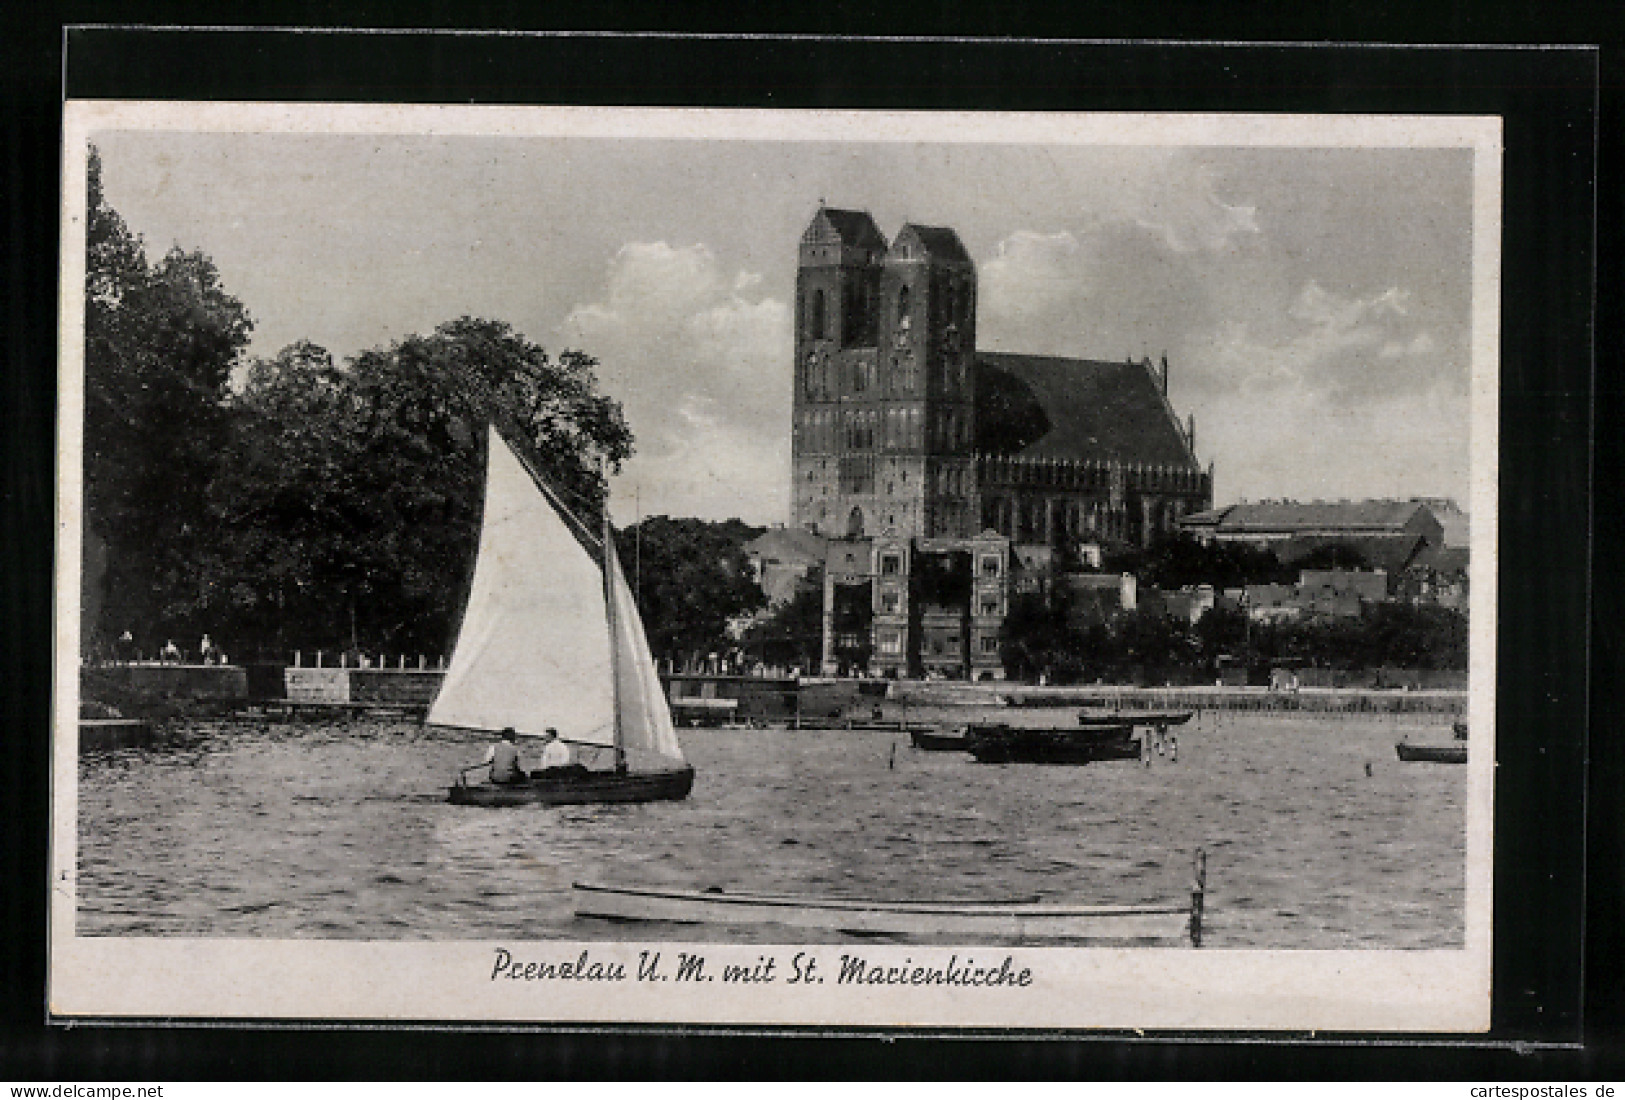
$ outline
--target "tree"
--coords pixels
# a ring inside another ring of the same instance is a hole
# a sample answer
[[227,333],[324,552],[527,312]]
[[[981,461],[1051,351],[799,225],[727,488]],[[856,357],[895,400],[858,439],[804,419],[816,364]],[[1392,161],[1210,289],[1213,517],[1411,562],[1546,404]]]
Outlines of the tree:
[[1187,623],[1155,610],[1140,609],[1122,614],[1115,624],[1114,641],[1122,659],[1140,666],[1153,676],[1178,668],[1187,668],[1196,664],[1197,644]]
[[604,471],[616,469],[631,452],[631,437],[615,401],[597,391],[594,359],[568,350],[556,360],[502,322],[462,318],[335,366],[324,349],[302,342],[252,366],[232,409],[238,420],[228,458],[210,496],[220,540],[208,572],[216,613],[250,644],[443,653],[452,641],[476,550],[482,505],[487,424],[495,424],[589,528],[596,528],[606,494]]
[[1011,599],[1001,630],[1001,658],[1008,678],[1033,681],[1041,674],[1051,675],[1056,666],[1063,663],[1070,642],[1070,592],[1064,585],[1047,585],[1037,590],[1017,593]]
[[635,589],[638,607],[653,654],[683,668],[713,652],[724,653],[736,644],[727,632],[731,621],[760,609],[766,601],[742,548],[762,531],[735,519],[719,523],[698,519],[657,516],[648,518],[616,537],[623,569]]
[[[100,156],[93,148],[89,159],[85,300],[83,467],[88,600],[85,642],[129,629],[154,649],[161,635],[199,628],[211,596],[195,568],[210,542],[206,492],[229,434],[228,382],[249,337],[253,322],[241,302],[225,291],[213,261],[202,253],[173,248],[157,265],[148,264],[142,242],[104,198]],[[99,575],[90,567],[92,550],[106,565]]]
[[1207,584],[1219,588],[1230,588],[1259,583],[1286,583],[1295,579],[1296,571],[1283,565],[1271,550],[1239,543],[1216,542],[1205,544],[1187,535],[1161,538],[1146,552],[1135,571],[1142,582],[1159,588],[1174,589],[1191,585]]
[[813,573],[792,597],[766,617],[748,627],[743,639],[748,651],[765,663],[805,669],[818,669],[822,657],[823,595],[821,573]]

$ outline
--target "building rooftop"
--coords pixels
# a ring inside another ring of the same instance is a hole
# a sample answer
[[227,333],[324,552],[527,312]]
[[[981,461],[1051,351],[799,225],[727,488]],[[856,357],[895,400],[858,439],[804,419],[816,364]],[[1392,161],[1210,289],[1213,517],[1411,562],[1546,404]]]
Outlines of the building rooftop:
[[1209,517],[1217,515],[1216,524],[1221,531],[1240,533],[1252,532],[1289,534],[1295,531],[1310,531],[1330,529],[1377,534],[1402,531],[1419,511],[1428,507],[1424,501],[1376,499],[1352,501],[1268,501],[1237,504],[1187,517],[1184,522],[1188,525],[1210,523]]
[[1094,361],[1045,356],[979,352],[977,358],[977,447],[980,452],[1030,458],[1156,464],[1196,468],[1196,461],[1157,381],[1144,363]]
[[970,264],[972,260],[953,228],[918,225],[914,223],[908,223],[899,231],[898,240],[911,236],[917,239],[928,254],[935,259],[959,263]]
[[817,213],[808,228],[804,238],[816,238],[821,227],[831,231],[846,245],[854,247],[868,247],[883,251],[887,248],[887,241],[868,212],[824,207]]
[[757,556],[767,560],[796,564],[820,565],[825,559],[827,540],[818,534],[799,527],[777,527],[769,530],[744,544],[743,549],[748,556]]

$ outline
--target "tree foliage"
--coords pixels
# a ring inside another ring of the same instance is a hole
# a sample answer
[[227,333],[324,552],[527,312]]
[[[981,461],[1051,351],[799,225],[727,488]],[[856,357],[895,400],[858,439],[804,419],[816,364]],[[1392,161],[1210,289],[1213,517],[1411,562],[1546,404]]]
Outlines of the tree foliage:
[[237,418],[225,465],[210,494],[218,540],[207,571],[221,630],[264,647],[292,646],[442,653],[451,645],[476,550],[483,494],[487,424],[494,424],[588,525],[596,527],[606,489],[599,465],[614,469],[631,453],[631,437],[616,402],[597,392],[593,359],[567,350],[556,360],[501,322],[463,318],[335,365],[325,349],[301,342],[253,365],[232,409]]
[[729,621],[759,610],[766,602],[743,550],[744,544],[762,532],[736,519],[718,523],[697,518],[649,517],[616,537],[623,570],[635,591],[638,606],[653,655],[684,669],[712,652],[725,653],[736,644],[728,632]]
[[205,254],[173,248],[156,264],[148,263],[142,242],[104,198],[100,157],[93,148],[89,159],[85,301],[83,468],[87,551],[104,547],[102,570],[92,568],[87,552],[87,646],[130,629],[152,645],[160,632],[197,628],[205,619],[211,592],[200,583],[196,564],[209,545],[207,491],[229,437],[228,382],[248,341],[252,322],[242,303],[225,291],[214,263]]
[[1263,583],[1289,583],[1297,578],[1297,568],[1284,565],[1269,549],[1230,542],[1203,543],[1186,535],[1158,539],[1131,568],[1143,584],[1165,589],[1205,584],[1223,589]]
[[742,639],[749,654],[762,662],[787,668],[818,669],[822,658],[823,593],[821,572],[814,572],[790,599],[748,629]]
[[1386,602],[1369,605],[1359,616],[1250,623],[1241,609],[1221,605],[1208,610],[1194,626],[1153,609],[1121,611],[1104,622],[1068,613],[1064,606],[1048,595],[1030,594],[1014,598],[1005,626],[1003,649],[1007,676],[1031,680],[1041,672],[1057,683],[1106,677],[1125,679],[1136,677],[1206,679],[1224,659],[1255,669],[1281,663],[1355,671],[1388,668],[1462,671],[1468,666],[1467,616],[1446,607]]

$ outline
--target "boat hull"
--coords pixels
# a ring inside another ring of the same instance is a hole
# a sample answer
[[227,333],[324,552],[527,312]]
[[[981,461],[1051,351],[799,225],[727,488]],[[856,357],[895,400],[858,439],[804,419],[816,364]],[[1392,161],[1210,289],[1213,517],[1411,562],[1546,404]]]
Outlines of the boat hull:
[[1085,728],[1028,728],[1003,725],[974,725],[969,727],[967,748],[979,763],[1021,763],[1064,765],[1082,765],[1094,762],[1141,759],[1142,745],[1131,723],[1123,722],[1114,725]]
[[763,925],[859,935],[961,937],[970,942],[989,939],[1074,941],[1102,946],[1173,946],[1200,943],[1200,891],[1193,894],[1191,904],[1120,906],[1076,905],[1023,902],[920,902],[735,894],[576,883],[571,887],[577,917],[630,921],[650,921],[686,924]]
[[1146,711],[1142,712],[1118,712],[1096,715],[1085,713],[1080,714],[1079,719],[1080,726],[1087,728],[1096,728],[1127,722],[1136,726],[1162,728],[1182,725],[1190,721],[1194,712],[1188,711]]
[[142,747],[152,744],[155,730],[150,722],[139,719],[83,719],[79,719],[79,752],[105,751],[133,747]]
[[448,801],[455,804],[494,807],[541,804],[554,805],[680,801],[688,796],[693,786],[694,769],[688,768],[656,772],[621,772],[589,771],[552,777],[543,772],[534,772],[526,783],[460,785],[449,788]]
[[968,751],[970,746],[970,738],[962,734],[946,734],[923,730],[915,729],[910,731],[911,742],[915,748],[924,751],[944,752],[949,751]]
[[1467,760],[1467,747],[1463,745],[1419,745],[1401,741],[1395,747],[1398,758],[1402,761],[1411,762],[1426,762],[1456,764],[1465,764]]

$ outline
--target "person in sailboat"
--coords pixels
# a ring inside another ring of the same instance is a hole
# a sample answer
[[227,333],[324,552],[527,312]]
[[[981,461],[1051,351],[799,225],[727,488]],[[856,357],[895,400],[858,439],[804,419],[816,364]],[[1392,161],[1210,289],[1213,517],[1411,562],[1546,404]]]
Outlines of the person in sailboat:
[[576,761],[571,746],[560,738],[557,729],[550,727],[545,731],[539,771],[553,775],[565,773],[586,772],[585,766]]
[[463,769],[463,774],[482,768],[488,768],[490,782],[497,784],[513,784],[525,782],[528,777],[521,765],[517,743],[517,733],[513,727],[506,727],[501,732],[500,739],[489,747],[485,756],[481,761]]

